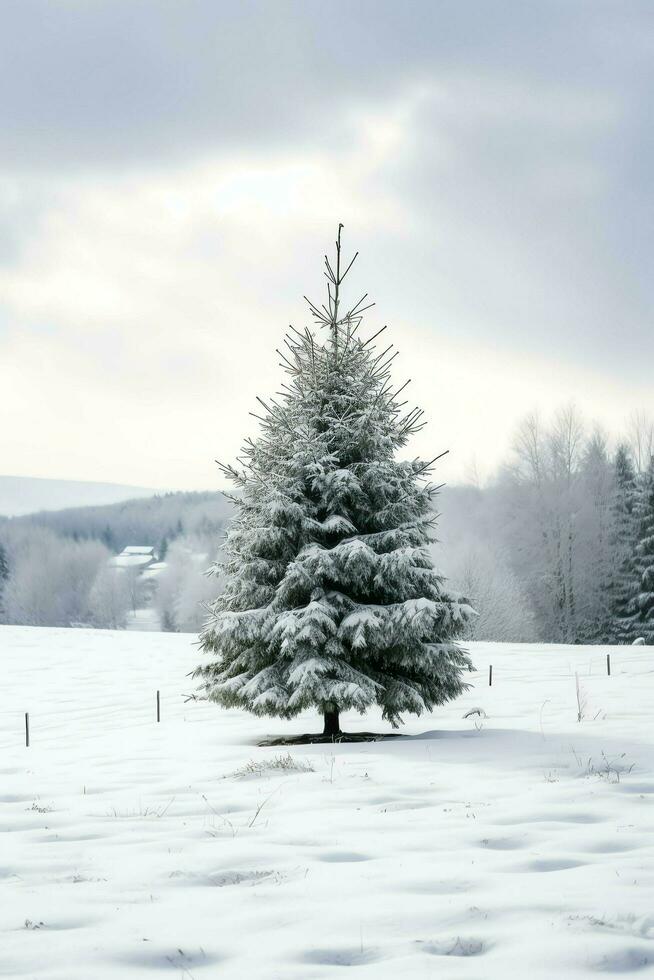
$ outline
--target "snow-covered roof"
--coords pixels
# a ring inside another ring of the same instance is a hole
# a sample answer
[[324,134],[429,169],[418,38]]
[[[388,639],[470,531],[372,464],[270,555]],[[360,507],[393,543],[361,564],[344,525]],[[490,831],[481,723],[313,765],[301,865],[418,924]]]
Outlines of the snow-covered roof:
[[127,555],[147,555],[154,556],[155,547],[149,546],[128,546],[123,549],[122,554]]

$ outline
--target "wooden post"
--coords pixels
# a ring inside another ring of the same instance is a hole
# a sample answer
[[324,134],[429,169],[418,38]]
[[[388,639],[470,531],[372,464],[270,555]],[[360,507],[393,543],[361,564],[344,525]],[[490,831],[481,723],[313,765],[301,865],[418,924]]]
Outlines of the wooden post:
[[25,714],[25,741],[26,747],[30,747],[30,739],[29,718],[29,714],[27,711]]
[[161,691],[157,690],[156,695],[156,703],[157,721],[159,724],[160,720],[160,692]]
[[493,672],[493,668],[492,663],[489,667],[489,686],[492,686]]
[[611,669],[610,654],[607,653],[606,657],[607,667],[607,672],[608,676],[611,676]]

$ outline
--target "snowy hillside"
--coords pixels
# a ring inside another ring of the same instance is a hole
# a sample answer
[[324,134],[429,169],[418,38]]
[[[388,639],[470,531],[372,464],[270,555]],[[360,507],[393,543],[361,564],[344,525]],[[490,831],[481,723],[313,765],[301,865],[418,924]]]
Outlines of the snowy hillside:
[[[245,978],[322,978],[342,975],[376,978],[576,978],[654,971],[654,724],[654,653],[651,648],[612,648],[612,676],[606,676],[606,648],[471,645],[474,686],[464,697],[429,717],[408,720],[403,739],[372,744],[324,745],[287,749],[256,747],[256,741],[268,734],[318,729],[317,717],[284,724],[185,700],[197,654],[192,636],[0,627],[0,729],[3,850],[0,862],[0,975],[45,980],[100,980],[151,976]],[[379,718],[343,718],[344,728],[386,728]],[[31,746],[24,745],[24,711],[30,712]],[[155,691],[161,689],[161,724],[155,722]],[[579,723],[575,673],[584,717]],[[463,718],[475,706],[487,714]]]
[[0,515],[10,517],[45,511],[50,511],[76,507],[106,505],[141,497],[150,497],[157,491],[139,487],[83,481],[77,481],[10,476],[0,476]]

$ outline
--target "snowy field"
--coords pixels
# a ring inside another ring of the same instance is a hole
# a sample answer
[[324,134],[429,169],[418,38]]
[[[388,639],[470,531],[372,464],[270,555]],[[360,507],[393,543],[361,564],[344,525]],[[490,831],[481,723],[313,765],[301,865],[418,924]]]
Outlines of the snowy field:
[[[606,677],[606,648],[471,644],[474,686],[465,696],[428,717],[408,720],[403,739],[381,743],[262,749],[254,743],[265,735],[318,729],[315,717],[282,724],[183,700],[195,687],[186,675],[197,662],[192,636],[0,627],[0,976],[69,980],[163,977],[316,978],[347,976],[494,980],[654,973],[654,648],[612,648],[612,677]],[[379,717],[343,719],[350,729],[381,727]],[[32,745],[24,745],[24,711],[30,712]],[[585,718],[577,722],[576,671]],[[161,724],[155,720],[155,689],[161,688]],[[461,717],[478,705],[488,717]],[[488,687],[488,664],[494,667],[493,687]]]

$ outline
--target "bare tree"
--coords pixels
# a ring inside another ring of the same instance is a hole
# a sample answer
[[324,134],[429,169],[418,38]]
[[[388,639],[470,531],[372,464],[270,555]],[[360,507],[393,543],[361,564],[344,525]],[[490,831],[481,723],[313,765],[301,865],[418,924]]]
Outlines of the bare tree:
[[554,421],[547,438],[551,474],[554,479],[561,478],[570,483],[573,479],[578,470],[581,455],[583,451],[585,439],[584,424],[580,413],[574,403],[570,403],[559,410],[556,414]]
[[13,552],[10,556],[10,572],[4,595],[5,619],[10,623],[40,626],[66,626],[89,623],[89,594],[98,572],[107,562],[109,553],[101,543],[96,541],[77,542],[58,538],[50,532],[32,528],[12,539]]
[[502,642],[530,642],[536,639],[535,621],[529,598],[517,577],[511,570],[505,557],[491,545],[471,541],[458,547],[448,566],[448,577],[452,584],[469,600],[477,615],[469,620],[466,630],[466,639]]
[[627,441],[633,455],[634,464],[638,473],[644,473],[647,469],[654,454],[654,421],[650,415],[643,411],[636,411],[629,417],[627,432]]
[[167,555],[167,566],[159,578],[155,603],[162,627],[167,630],[177,632],[196,632],[201,628],[207,617],[206,605],[221,592],[222,582],[216,580],[215,573],[210,578],[206,573],[211,561],[210,551],[205,542],[197,538],[188,537],[179,539],[172,544]]
[[125,629],[127,613],[131,606],[131,598],[129,584],[123,570],[114,568],[104,565],[97,574],[89,595],[89,612],[92,625],[99,628],[114,629]]
[[545,455],[541,425],[537,411],[526,414],[518,425],[513,443],[514,459],[513,471],[515,476],[527,482],[540,486],[544,477],[545,463]]

